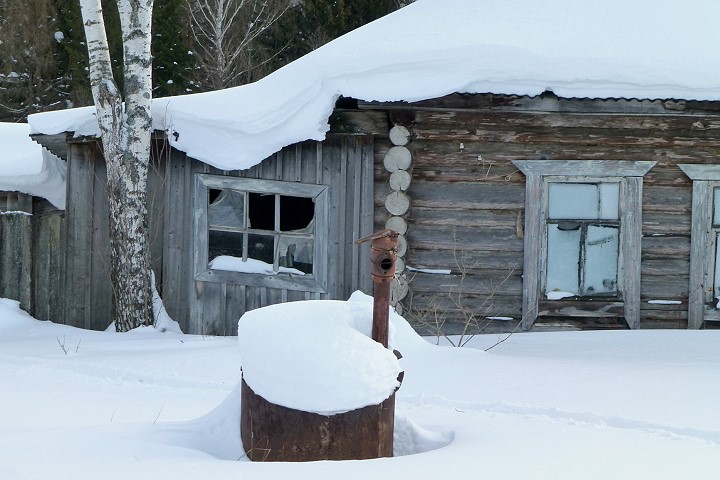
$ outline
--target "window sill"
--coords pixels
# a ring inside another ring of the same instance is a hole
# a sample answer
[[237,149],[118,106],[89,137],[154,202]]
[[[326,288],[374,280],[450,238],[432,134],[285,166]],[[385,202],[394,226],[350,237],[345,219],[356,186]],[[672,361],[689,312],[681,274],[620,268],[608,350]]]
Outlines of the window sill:
[[303,291],[315,293],[327,293],[327,289],[322,286],[313,275],[300,275],[284,274],[270,275],[251,273],[245,273],[221,270],[206,269],[195,276],[195,280],[209,282],[224,283],[277,289],[281,289]]
[[624,302],[613,296],[614,297],[575,297],[574,299],[550,300],[540,299],[538,307],[538,316],[547,316],[608,317],[624,317]]

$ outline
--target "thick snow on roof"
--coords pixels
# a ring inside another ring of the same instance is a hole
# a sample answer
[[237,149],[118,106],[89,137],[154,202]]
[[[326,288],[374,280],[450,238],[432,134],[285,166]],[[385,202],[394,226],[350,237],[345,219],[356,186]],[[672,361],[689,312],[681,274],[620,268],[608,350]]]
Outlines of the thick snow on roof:
[[65,209],[65,189],[66,163],[46,150],[30,138],[30,128],[28,124],[0,123],[0,145],[2,149],[0,153],[0,190],[7,191],[17,191],[36,196],[47,198],[52,204],[61,209]]
[[[246,169],[283,147],[307,139],[323,140],[335,100],[341,95],[368,101],[414,101],[438,97],[455,92],[536,95],[549,90],[562,97],[720,100],[720,59],[715,51],[720,39],[715,19],[720,18],[720,3],[697,0],[678,2],[658,2],[654,0],[611,0],[587,2],[572,0],[419,0],[413,4],[339,38],[254,84],[215,92],[154,100],[153,111],[155,128],[175,134],[168,136],[173,146],[202,161],[222,169]],[[91,108],[69,112],[57,112],[35,115],[30,120],[35,132],[50,134],[73,130],[78,134],[96,134]]]

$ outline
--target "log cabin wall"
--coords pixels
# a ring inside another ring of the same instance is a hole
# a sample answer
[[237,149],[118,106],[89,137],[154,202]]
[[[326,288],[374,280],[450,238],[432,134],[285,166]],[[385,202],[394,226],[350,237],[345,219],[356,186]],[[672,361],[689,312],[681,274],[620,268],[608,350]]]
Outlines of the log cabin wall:
[[[514,331],[522,314],[525,177],[511,161],[518,160],[625,160],[658,162],[644,177],[642,204],[641,289],[641,328],[687,328],[687,314],[692,183],[676,164],[717,163],[720,150],[720,108],[716,103],[618,100],[564,100],[550,95],[533,98],[483,95],[456,95],[412,104],[367,104],[363,108],[385,108],[411,131],[412,181],[408,191],[411,206],[406,216],[408,223],[406,265],[422,271],[408,271],[410,293],[402,302],[406,315],[423,333],[474,331]],[[383,161],[390,143],[376,142],[375,228],[382,226],[388,217],[383,204],[391,189]],[[623,320],[558,318],[539,318],[534,328],[628,328]],[[671,300],[680,304],[648,303],[653,300]]]

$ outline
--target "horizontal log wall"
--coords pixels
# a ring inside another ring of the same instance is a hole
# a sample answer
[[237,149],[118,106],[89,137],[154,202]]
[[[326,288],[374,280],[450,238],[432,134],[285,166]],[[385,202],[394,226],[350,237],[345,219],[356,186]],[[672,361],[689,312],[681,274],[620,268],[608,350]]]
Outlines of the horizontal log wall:
[[[666,110],[661,102],[616,102],[616,110],[624,113],[612,113],[612,103],[603,105],[603,113],[592,113],[598,101],[563,101],[564,112],[558,112],[558,101],[529,102],[523,107],[502,105],[500,101],[487,102],[487,96],[453,96],[453,100],[427,101],[408,115],[413,138],[409,145],[413,157],[408,238],[407,266],[428,269],[451,269],[450,276],[416,272],[410,283],[411,293],[404,305],[420,329],[433,330],[443,321],[445,332],[456,333],[469,323],[477,331],[511,331],[521,316],[525,178],[511,162],[515,160],[641,160],[658,162],[644,178],[641,301],[641,328],[686,328],[691,210],[691,183],[676,163],[715,163],[720,152],[720,117],[714,112],[679,112]],[[387,146],[376,144],[376,226],[385,222],[382,202],[389,191],[387,173],[382,170],[382,159]],[[680,305],[649,304],[650,300],[680,300]],[[490,316],[513,317],[513,321],[481,320]],[[562,324],[578,328],[581,324],[566,321]]]

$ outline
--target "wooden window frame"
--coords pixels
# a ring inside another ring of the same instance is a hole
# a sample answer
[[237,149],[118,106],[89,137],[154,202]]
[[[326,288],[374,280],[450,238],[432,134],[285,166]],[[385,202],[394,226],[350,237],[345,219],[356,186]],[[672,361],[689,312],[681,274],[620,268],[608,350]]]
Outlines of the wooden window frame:
[[[198,281],[223,283],[320,293],[327,293],[328,288],[327,267],[327,240],[324,232],[328,231],[329,214],[328,195],[328,186],[260,179],[202,174],[196,174],[193,191],[193,233],[195,238],[194,265],[194,279]],[[209,237],[208,212],[208,189],[229,189],[239,191],[313,198],[315,207],[314,217],[315,229],[314,237],[313,274],[297,275],[281,273],[273,275],[216,270],[208,268]]]
[[[639,329],[640,311],[640,261],[642,230],[642,194],[643,176],[655,165],[655,161],[587,160],[519,160],[512,162],[526,175],[523,287],[523,317],[521,322],[523,330],[530,329],[541,312],[540,307],[547,257],[546,253],[547,197],[548,184],[555,182],[590,183],[614,181],[620,183],[619,216],[620,232],[618,260],[618,291],[622,302],[615,302],[608,298],[608,306],[601,312],[585,312],[561,308],[553,310],[556,315],[581,316],[614,316],[621,311],[630,328]],[[558,303],[563,301],[546,301]]]
[[715,187],[720,187],[720,165],[678,164],[679,168],[692,180],[692,211],[690,257],[689,295],[688,302],[688,329],[700,329],[706,320],[720,320],[720,312],[706,308],[707,303],[713,300],[714,272],[715,266],[715,237],[712,231],[717,230],[713,225],[713,192]]

